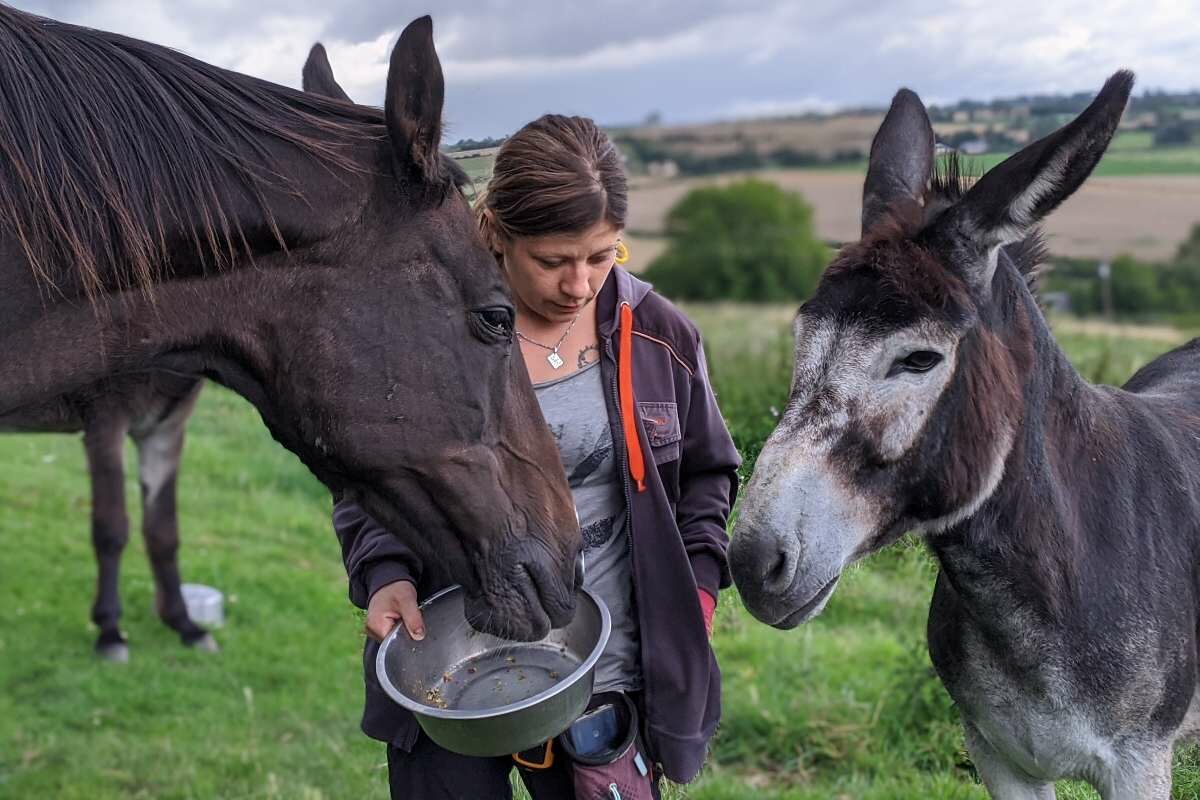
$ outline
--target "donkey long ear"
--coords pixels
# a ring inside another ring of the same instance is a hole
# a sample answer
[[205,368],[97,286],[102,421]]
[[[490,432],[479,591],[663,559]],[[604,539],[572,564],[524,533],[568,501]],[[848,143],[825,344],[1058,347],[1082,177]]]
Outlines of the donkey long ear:
[[939,226],[953,226],[953,233],[986,252],[989,256],[979,264],[979,274],[968,277],[978,286],[990,286],[996,263],[995,255],[999,247],[1026,237],[1034,226],[1075,191],[1091,173],[1111,141],[1127,103],[1134,81],[1133,72],[1122,70],[1111,76],[1089,107],[1068,125],[1026,147],[989,171],[979,180]]
[[426,183],[438,182],[442,170],[440,150],[441,122],[444,97],[444,80],[439,60],[434,48],[431,17],[425,16],[410,23],[403,31],[392,53],[386,89],[385,116],[397,164],[414,178]]
[[302,86],[304,91],[343,101],[352,102],[349,96],[336,81],[324,47],[319,41],[311,49],[302,70]]
[[891,207],[900,201],[907,200],[920,203],[932,173],[935,141],[933,131],[925,108],[916,94],[907,89],[901,89],[896,95],[872,143],[867,174],[863,189],[862,230],[864,234],[882,219]]

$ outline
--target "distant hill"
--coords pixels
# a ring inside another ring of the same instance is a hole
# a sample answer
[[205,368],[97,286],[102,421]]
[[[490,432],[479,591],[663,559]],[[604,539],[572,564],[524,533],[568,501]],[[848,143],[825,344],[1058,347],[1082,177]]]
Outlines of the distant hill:
[[[627,155],[630,172],[667,177],[759,169],[858,164],[865,158],[885,108],[862,108],[832,113],[683,125],[650,124],[610,128],[610,132]],[[1033,95],[987,101],[962,100],[954,104],[930,106],[929,111],[939,142],[972,155],[1010,152],[1053,131],[1082,111],[1094,96],[1089,91],[1067,95]],[[1134,97],[1122,123],[1122,131],[1148,134],[1146,145],[1157,149],[1200,146],[1200,92],[1173,93],[1149,91]]]

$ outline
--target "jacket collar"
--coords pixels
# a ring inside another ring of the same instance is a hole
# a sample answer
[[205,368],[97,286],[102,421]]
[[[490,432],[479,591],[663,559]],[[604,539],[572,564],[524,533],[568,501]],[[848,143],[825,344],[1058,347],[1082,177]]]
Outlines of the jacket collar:
[[611,338],[616,331],[619,323],[619,308],[624,303],[628,303],[634,310],[650,292],[652,285],[636,277],[620,266],[614,266],[597,297],[597,332],[601,337]]

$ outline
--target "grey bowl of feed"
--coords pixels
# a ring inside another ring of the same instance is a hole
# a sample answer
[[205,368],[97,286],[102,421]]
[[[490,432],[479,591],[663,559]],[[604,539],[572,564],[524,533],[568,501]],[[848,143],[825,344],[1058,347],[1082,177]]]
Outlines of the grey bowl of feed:
[[466,622],[461,588],[456,586],[437,593],[421,604],[427,636],[418,642],[399,624],[382,642],[376,658],[376,674],[382,688],[395,702],[414,713],[422,729],[434,742],[451,751],[471,756],[499,756],[527,750],[562,732],[583,712],[592,694],[595,666],[612,632],[609,613],[602,601],[588,590],[579,589],[576,616],[567,625],[534,642],[515,642],[475,631]]

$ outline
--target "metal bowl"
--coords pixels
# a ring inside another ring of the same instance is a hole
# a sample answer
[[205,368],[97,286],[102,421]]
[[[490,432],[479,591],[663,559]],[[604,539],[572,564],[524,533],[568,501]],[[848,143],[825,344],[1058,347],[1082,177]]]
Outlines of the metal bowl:
[[434,595],[421,604],[427,638],[414,642],[400,624],[382,641],[375,668],[380,685],[395,702],[414,713],[423,731],[437,744],[456,753],[473,756],[499,756],[527,750],[561,733],[582,714],[592,694],[595,664],[606,646],[611,630],[610,614],[601,600],[588,590],[579,589],[576,613],[572,622],[535,642],[514,642],[475,631],[466,623],[462,589],[456,585]]

